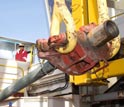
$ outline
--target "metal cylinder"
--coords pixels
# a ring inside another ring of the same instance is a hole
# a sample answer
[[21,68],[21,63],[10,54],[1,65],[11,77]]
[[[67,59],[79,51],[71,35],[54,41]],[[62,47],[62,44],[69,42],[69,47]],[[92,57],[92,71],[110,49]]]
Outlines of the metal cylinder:
[[102,24],[96,27],[89,32],[88,37],[90,44],[93,46],[99,47],[104,45],[105,44],[109,41],[118,36],[119,34],[119,30],[116,24],[114,24],[116,23],[110,20],[105,21],[103,24]]
[[12,95],[19,91],[20,90],[24,88],[37,80],[46,75],[55,69],[49,62],[47,62],[42,66],[44,67],[38,67],[36,68],[28,74],[22,78],[18,80],[14,83],[3,90],[0,94],[0,102]]

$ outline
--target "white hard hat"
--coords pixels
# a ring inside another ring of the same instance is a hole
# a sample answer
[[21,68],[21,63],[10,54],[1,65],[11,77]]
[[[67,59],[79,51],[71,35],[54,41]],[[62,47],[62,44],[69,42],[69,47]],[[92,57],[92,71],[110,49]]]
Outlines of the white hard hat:
[[23,46],[25,45],[21,43],[17,46]]

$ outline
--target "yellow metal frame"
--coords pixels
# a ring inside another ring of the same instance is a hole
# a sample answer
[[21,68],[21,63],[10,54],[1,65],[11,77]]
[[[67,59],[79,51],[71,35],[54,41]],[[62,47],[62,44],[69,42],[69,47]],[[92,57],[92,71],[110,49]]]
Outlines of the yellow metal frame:
[[98,24],[98,17],[97,4],[97,0],[72,0],[72,14],[76,27],[77,30],[79,30],[79,29],[82,25],[86,25],[90,23],[94,22]]
[[[91,75],[91,79],[93,80],[102,79],[104,78],[105,79],[112,77],[120,76],[124,75],[124,66],[123,68],[124,64],[124,58],[120,58],[122,59],[113,60],[115,61],[111,61],[107,62],[109,63],[109,66],[103,69],[96,73]],[[100,66],[103,66],[103,63],[101,63]]]
[[[104,21],[109,19],[108,12],[108,10],[106,0],[72,0],[72,15],[76,25],[76,29],[78,30],[82,25],[85,25],[93,22],[97,24],[100,24],[104,22]],[[118,60],[114,60],[116,61],[109,62],[109,66],[106,68],[97,72],[96,74],[92,74],[93,69],[85,74],[77,76],[70,76],[70,82],[75,84],[76,85],[85,85],[93,83],[98,84],[106,84],[100,80],[104,79],[102,78],[107,78],[117,76],[124,75],[124,68],[118,67],[124,65],[124,59],[120,59]],[[112,45],[112,49],[110,54],[110,58],[112,58],[118,51],[120,47],[120,36],[118,36],[118,37],[111,41]],[[103,66],[104,63],[102,62],[100,62],[100,67]]]
[[[59,35],[60,25],[63,20],[66,26],[66,27],[68,43],[65,47],[60,47],[57,49],[56,50],[60,53],[68,53],[72,51],[76,45],[77,41],[76,34],[75,36],[76,29],[78,32],[78,30],[81,26],[86,25],[90,23],[93,23],[100,24],[109,19],[108,12],[108,10],[106,0],[72,0],[72,16],[71,14],[67,8],[65,4],[65,0],[54,0],[54,5],[52,19],[50,36]],[[119,73],[114,70],[114,66],[117,67],[118,67],[117,63],[122,63],[124,64],[123,60],[116,60],[113,62],[109,62],[109,66],[106,68],[102,70],[97,72],[96,74],[92,74],[92,73],[94,69],[98,69],[99,67],[95,68],[91,70],[85,74],[77,76],[70,76],[70,82],[74,83],[76,85],[88,84],[93,83],[101,84],[105,83],[101,81],[101,79],[116,76],[123,75],[123,72]],[[111,45],[111,47],[112,47],[110,51],[111,51],[109,59],[110,58],[112,58],[118,51],[120,47],[120,36],[119,36],[106,44]],[[105,63],[101,62],[100,62],[100,68]]]

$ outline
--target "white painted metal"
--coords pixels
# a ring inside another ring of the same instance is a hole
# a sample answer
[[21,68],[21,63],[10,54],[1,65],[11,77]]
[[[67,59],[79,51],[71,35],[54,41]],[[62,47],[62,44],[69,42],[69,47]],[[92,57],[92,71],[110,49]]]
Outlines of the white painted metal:
[[38,97],[23,97],[15,99],[13,99],[0,103],[0,107],[8,107],[10,102],[12,105],[12,107],[77,107],[79,106],[74,106],[70,100],[68,100],[61,98],[52,98],[51,96],[51,98],[36,96]]

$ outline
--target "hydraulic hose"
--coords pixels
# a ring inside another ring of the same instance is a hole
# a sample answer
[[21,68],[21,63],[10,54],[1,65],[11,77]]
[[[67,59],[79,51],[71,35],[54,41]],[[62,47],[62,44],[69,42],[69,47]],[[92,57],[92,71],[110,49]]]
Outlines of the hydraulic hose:
[[22,78],[18,80],[14,83],[3,90],[0,94],[0,102],[4,100],[10,96],[14,94],[27,86],[34,82],[42,77],[43,77],[54,70],[55,70],[55,67],[48,62],[47,62],[42,66],[44,67],[38,67],[36,68],[32,71]]

